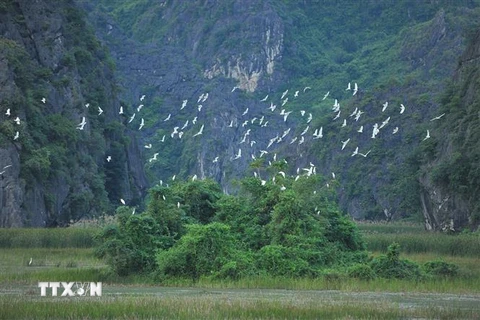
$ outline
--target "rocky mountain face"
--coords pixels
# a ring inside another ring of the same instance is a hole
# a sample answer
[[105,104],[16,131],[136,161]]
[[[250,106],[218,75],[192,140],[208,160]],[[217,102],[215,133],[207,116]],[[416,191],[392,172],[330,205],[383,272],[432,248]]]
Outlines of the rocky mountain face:
[[[20,43],[14,47],[32,59],[32,66],[39,69],[35,79],[22,87],[7,77],[20,72],[12,67],[0,75],[1,83],[14,83],[23,105],[31,105],[31,114],[59,115],[69,120],[72,128],[87,116],[86,135],[79,130],[67,131],[72,140],[56,141],[59,129],[46,138],[34,136],[30,147],[17,152],[21,160],[10,168],[9,207],[17,203],[15,198],[48,199],[47,204],[27,208],[23,203],[43,203],[21,200],[15,218],[30,212],[42,216],[94,214],[106,210],[120,198],[128,199],[130,205],[138,205],[149,180],[148,185],[171,183],[175,179],[212,178],[221,184],[225,192],[235,192],[237,179],[255,173],[263,179],[272,179],[279,169],[291,175],[308,173],[313,168],[325,177],[325,187],[337,187],[341,207],[354,218],[383,219],[423,216],[427,228],[438,229],[451,224],[451,215],[472,215],[471,195],[463,194],[448,206],[448,215],[439,215],[435,223],[432,210],[454,190],[446,179],[425,174],[429,167],[444,164],[457,142],[444,143],[443,125],[459,118],[443,121],[461,105],[445,109],[452,102],[443,95],[449,90],[448,80],[465,73],[457,71],[459,58],[466,49],[466,33],[480,17],[479,5],[475,0],[454,4],[449,1],[402,2],[398,1],[334,1],[216,0],[175,1],[132,0],[66,1],[52,9],[47,0],[39,2],[48,9],[27,20],[46,21],[55,13],[60,21],[36,27],[40,51],[49,49],[50,55],[40,59],[26,43],[32,42],[31,31],[20,18],[32,3],[12,0],[1,9],[3,38]],[[2,123],[5,142],[0,153],[11,158],[10,148],[20,148],[11,138],[16,128],[11,119]],[[471,219],[457,218],[455,228],[479,225]],[[57,159],[51,154],[75,154],[75,160]],[[87,176],[99,177],[96,183],[75,183],[69,180],[85,181]],[[53,162],[63,169],[43,174],[43,168],[52,167]],[[4,48],[2,63],[13,63]],[[16,29],[21,36],[12,36],[7,30]],[[105,111],[104,118],[97,113],[99,104]],[[372,138],[374,124],[382,129]],[[120,161],[105,162],[107,154]],[[102,193],[100,205],[92,200]],[[336,99],[341,109],[332,112]],[[430,121],[443,113],[447,114],[438,120]],[[38,102],[47,94],[47,103]],[[121,104],[125,114],[117,114]],[[79,35],[88,35],[88,39],[78,39]],[[468,102],[463,97],[452,100]],[[8,106],[2,101],[2,112]],[[359,88],[353,95],[355,82]]]
[[[285,170],[290,174],[302,173],[312,163],[329,180],[334,171],[342,208],[356,218],[390,219],[419,215],[424,211],[426,199],[436,197],[423,189],[422,168],[443,136],[431,119],[443,113],[440,101],[447,80],[454,76],[458,59],[465,49],[465,31],[478,16],[478,6],[473,2],[453,6],[444,1],[403,4],[380,0],[357,5],[347,1],[302,2],[253,0],[243,1],[198,1],[188,2],[118,1],[114,4],[77,1],[89,14],[98,36],[109,48],[115,60],[123,89],[122,96],[132,115],[138,105],[137,96],[146,93],[149,122],[141,136],[143,143],[155,146],[147,154],[159,153],[160,161],[146,162],[146,169],[153,183],[168,183],[172,178],[209,177],[219,181],[227,192],[234,192],[234,179],[256,171],[264,178],[272,178],[268,163],[285,168],[274,160],[285,159],[288,164]],[[335,121],[331,109],[335,98],[341,103],[343,115]],[[374,123],[385,127],[375,139],[370,138]],[[358,82],[360,89],[355,96],[344,88]],[[350,115],[357,109],[365,114],[357,122]],[[322,128],[324,136],[321,140],[313,137],[314,130]],[[351,156],[357,146],[367,157]],[[204,124],[203,136],[194,136]],[[432,139],[424,139],[427,130],[431,131]],[[400,115],[400,104],[406,105],[406,111]],[[461,201],[454,205],[460,209],[467,202]],[[184,134],[181,138],[175,133],[175,127]],[[433,223],[425,216],[426,228]],[[350,138],[344,151],[341,145]],[[288,113],[288,121],[279,113]],[[357,133],[362,125],[366,133]],[[391,106],[382,111],[385,102]],[[459,226],[469,225],[463,219]],[[267,108],[276,105],[275,112]],[[208,100],[201,99],[207,92]]]
[[[17,227],[26,226],[41,227],[67,224],[78,219],[104,213],[112,210],[113,205],[118,206],[120,197],[127,200],[142,199],[147,186],[139,150],[134,136],[125,128],[117,111],[119,106],[112,67],[107,55],[84,20],[82,13],[72,1],[30,1],[14,0],[0,2],[0,172],[0,227]],[[105,160],[110,155],[125,160],[115,167]]]
[[479,145],[480,133],[479,129],[480,121],[480,30],[477,30],[470,40],[468,47],[462,55],[453,82],[444,97],[444,105],[445,121],[437,128],[445,133],[444,139],[439,139],[436,149],[436,157],[424,165],[420,179],[422,186],[421,200],[426,227],[431,230],[457,231],[464,226],[478,227],[480,219],[480,201],[478,195],[480,191],[480,181],[479,166],[480,154]]

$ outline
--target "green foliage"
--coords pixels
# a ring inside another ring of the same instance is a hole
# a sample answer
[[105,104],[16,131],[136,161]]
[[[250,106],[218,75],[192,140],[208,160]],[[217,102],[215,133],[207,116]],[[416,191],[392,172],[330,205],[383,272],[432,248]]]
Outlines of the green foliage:
[[[318,272],[305,258],[310,252],[299,249],[301,248],[284,247],[286,246],[271,244],[273,245],[267,245],[263,247],[258,251],[256,261],[258,269],[270,275],[275,276],[299,277],[306,276],[315,276]],[[322,254],[319,252],[314,252],[317,254]]]
[[206,276],[228,278],[236,279],[247,272],[251,261],[249,261],[248,255],[240,250],[239,245],[230,231],[230,227],[224,224],[216,222],[206,225],[188,225],[186,234],[171,248],[165,251],[160,251],[157,255],[158,271],[161,276],[172,276],[190,278],[194,280],[198,280],[200,276]]
[[90,248],[97,244],[94,239],[94,236],[98,230],[90,228],[58,228],[54,229],[28,228],[21,229],[17,228],[8,229],[0,228],[0,248]]
[[198,180],[190,182],[186,184],[177,184],[172,187],[174,194],[178,195],[179,201],[185,211],[188,216],[193,218],[199,222],[204,224],[210,222],[216,213],[216,208],[215,203],[221,196],[222,192],[220,186],[212,180],[208,179],[200,181]]
[[421,269],[418,264],[406,259],[400,259],[400,246],[396,243],[392,243],[389,247],[386,255],[381,255],[375,258],[371,261],[370,265],[373,271],[380,277],[391,279],[393,278],[398,279],[423,280],[424,276]]
[[[318,275],[326,266],[343,265],[365,261],[362,241],[354,225],[341,215],[336,205],[328,200],[328,194],[316,193],[320,197],[302,194],[314,195],[312,188],[319,188],[315,180],[299,179],[293,187],[293,178],[280,176],[282,183],[292,187],[285,191],[271,182],[262,185],[260,179],[246,178],[240,182],[242,190],[238,196],[224,195],[217,184],[210,180],[199,180],[175,183],[170,187],[156,186],[150,190],[149,202],[145,213],[139,216],[146,220],[148,216],[150,228],[133,228],[130,223],[140,218],[130,215],[127,209],[119,208],[125,214],[118,214],[118,226],[104,230],[103,240],[107,240],[99,249],[102,254],[110,257],[109,261],[115,272],[125,274],[138,270],[151,270],[153,256],[158,265],[156,269],[161,280],[173,277],[189,278],[195,281],[202,277],[237,279],[248,274],[265,274],[294,277]],[[139,263],[147,264],[140,268]],[[139,240],[135,240],[139,232]]]
[[44,181],[48,178],[50,171],[51,164],[50,159],[50,153],[48,148],[40,148],[42,149],[34,150],[24,163],[24,170],[21,172],[27,177],[33,177],[39,179],[40,181]]
[[376,278],[376,274],[370,266],[371,265],[363,264],[356,264],[348,268],[347,272],[348,276],[354,278],[367,281],[372,280]]
[[435,276],[452,277],[457,276],[458,272],[458,266],[454,264],[439,260],[435,260],[437,261],[432,261],[426,262],[423,266],[423,268],[427,274],[430,274]]
[[129,209],[125,207],[121,207],[117,209],[117,225],[111,225],[104,228],[97,238],[101,241],[101,245],[97,247],[95,252],[98,257],[105,257],[112,270],[119,275],[127,275],[135,272],[140,273],[152,270],[155,266],[154,255],[157,249],[163,246],[168,246],[168,239],[161,233],[161,229],[155,219],[149,216],[145,216],[131,215]]

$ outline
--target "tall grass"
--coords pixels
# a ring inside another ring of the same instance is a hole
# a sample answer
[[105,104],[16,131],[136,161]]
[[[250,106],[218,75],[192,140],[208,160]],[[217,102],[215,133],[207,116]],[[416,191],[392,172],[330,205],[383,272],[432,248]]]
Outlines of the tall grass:
[[0,248],[92,248],[96,243],[93,237],[99,232],[99,228],[61,228],[51,229],[29,228],[23,228],[15,229],[0,229]]
[[378,252],[386,252],[389,245],[395,242],[399,243],[401,248],[401,252],[410,254],[419,253],[434,253],[442,255],[455,256],[465,256],[480,257],[480,233],[460,234],[450,234],[426,231],[421,224],[399,222],[391,223],[365,223],[359,222],[357,225],[365,240],[369,251]]
[[397,304],[383,301],[355,302],[343,299],[339,301],[291,298],[287,300],[281,299],[264,299],[256,297],[238,299],[233,296],[218,294],[206,294],[193,296],[159,297],[146,296],[128,297],[61,298],[16,297],[8,296],[0,297],[0,319],[29,319],[33,318],[52,319],[334,319],[396,319],[403,318],[474,319],[480,316],[479,311],[457,308],[446,308],[430,306],[419,308],[401,307]]
[[433,233],[422,231],[424,232],[406,233],[364,233],[364,237],[369,251],[386,252],[389,245],[395,242],[400,243],[401,252],[406,253],[433,253],[452,256],[465,256],[480,257],[480,235],[476,234],[465,234],[451,235],[440,233]]

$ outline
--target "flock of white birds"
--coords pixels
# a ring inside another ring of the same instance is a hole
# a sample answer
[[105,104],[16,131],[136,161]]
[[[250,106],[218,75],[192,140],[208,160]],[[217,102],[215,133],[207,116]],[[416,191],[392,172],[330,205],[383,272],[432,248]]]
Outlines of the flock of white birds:
[[[288,109],[287,103],[299,97],[300,90],[294,91],[293,95],[289,95],[288,89],[281,93],[280,100],[275,101],[267,95],[259,101],[265,104],[264,110],[256,110],[256,116],[251,117],[249,107],[245,108],[241,115],[230,120],[227,128],[239,128],[242,132],[237,151],[225,160],[235,161],[249,154],[251,160],[264,157],[272,152],[273,156],[269,162],[278,160],[276,150],[279,144],[301,145],[308,141],[322,139],[324,135],[324,127],[310,128],[313,117],[312,113],[300,109],[298,116],[300,120],[295,128],[288,125],[289,115],[295,111]],[[163,143],[168,139],[181,140],[187,138],[196,139],[204,133],[205,124],[198,123],[198,118],[205,118],[202,113],[208,106],[209,93],[205,92],[198,97],[194,106],[196,113],[193,118],[180,123],[175,118],[175,114],[170,113],[161,120],[163,128],[170,128],[171,132],[162,136],[159,143]],[[361,134],[370,129],[360,125],[356,125],[362,115],[367,113],[357,108],[350,113],[340,107],[339,99],[333,99],[333,105],[331,106],[332,122],[337,123],[339,127],[356,126],[356,134]],[[284,132],[279,132],[273,137],[259,141],[253,140],[252,129],[267,126],[275,120],[271,117],[279,117],[276,121],[283,120],[287,128]],[[398,110],[392,111],[401,115],[408,109],[402,104],[392,107],[386,100],[381,107],[381,114],[391,114],[380,123],[374,123],[371,128],[371,139],[376,139],[380,132],[388,126],[393,115],[391,111],[387,113],[387,109]],[[145,125],[145,120],[141,115],[146,95],[141,95],[139,104],[131,115],[127,116],[124,112],[124,107],[120,106],[118,113],[128,118],[127,125],[139,118],[138,130],[142,130]],[[311,161],[309,166],[305,168],[297,168],[295,179],[297,179],[302,175],[310,176],[316,173],[316,167]],[[161,146],[155,147],[151,143],[144,145],[145,149],[154,149],[153,156],[148,159],[149,163],[157,161],[161,150]],[[361,153],[358,146],[353,146],[351,157],[360,156],[366,158],[372,150]],[[354,97],[359,90],[357,83],[348,83],[345,91],[351,91]],[[75,128],[82,131],[87,123],[87,119],[84,115]],[[341,142],[340,150],[346,150],[353,137],[349,137]],[[184,99],[178,110],[183,110],[189,107],[189,99]],[[213,155],[212,163],[218,163],[222,160],[219,155]],[[395,126],[389,131],[394,135],[400,131],[399,127]],[[14,141],[19,139],[20,132],[18,129],[13,137]],[[106,155],[106,162],[116,161],[110,155]],[[302,95],[312,89],[308,86],[302,89]],[[21,120],[18,116],[12,120],[20,126]],[[104,113],[103,109],[98,105],[98,117]],[[424,141],[430,138],[430,131],[426,130]],[[10,108],[4,113],[8,117],[12,117]],[[445,113],[431,119],[433,121],[441,119]],[[328,91],[321,100],[324,101],[330,96]],[[285,176],[284,171],[279,171],[278,174]],[[192,175],[192,180],[197,179],[197,175]],[[45,105],[46,99],[42,98],[41,102]],[[86,102],[85,107],[89,108],[90,104]],[[335,173],[332,172],[332,178],[335,179]],[[231,92],[235,91],[238,87],[234,87]],[[176,174],[170,179],[175,180]],[[124,200],[120,199],[121,203],[125,204]],[[255,144],[259,148],[252,148]],[[303,128],[297,128],[302,124]],[[275,175],[272,178],[275,183]],[[263,179],[262,184],[267,183]]]

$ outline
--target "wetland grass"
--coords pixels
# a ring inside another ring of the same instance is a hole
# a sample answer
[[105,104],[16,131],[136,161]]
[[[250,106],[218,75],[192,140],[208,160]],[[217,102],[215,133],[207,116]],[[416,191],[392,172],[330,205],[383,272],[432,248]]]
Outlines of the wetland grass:
[[328,298],[318,300],[302,296],[298,298],[294,296],[284,300],[273,297],[259,297],[254,294],[249,297],[221,294],[216,294],[200,294],[192,296],[159,297],[145,296],[123,296],[101,297],[82,299],[61,299],[47,298],[43,299],[28,297],[6,296],[0,297],[0,319],[22,319],[33,318],[56,319],[326,319],[336,318],[353,319],[388,319],[411,318],[434,318],[439,319],[478,318],[478,311],[459,308],[446,309],[441,307],[429,306],[421,308],[414,308],[394,302],[379,301],[359,302],[352,301],[348,298],[343,298],[335,301]]

